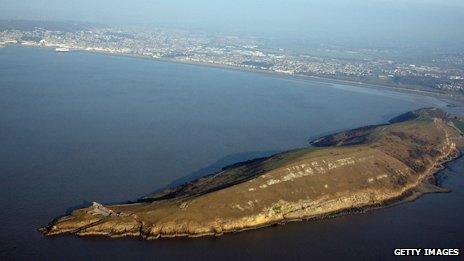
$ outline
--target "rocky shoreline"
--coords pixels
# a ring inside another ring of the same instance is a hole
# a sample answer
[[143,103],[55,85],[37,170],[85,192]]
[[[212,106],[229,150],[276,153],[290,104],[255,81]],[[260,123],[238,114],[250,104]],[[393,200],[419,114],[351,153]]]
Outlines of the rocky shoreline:
[[[108,234],[106,233],[87,233],[79,234],[79,236],[95,236],[99,237],[100,236],[113,238],[132,237],[140,238],[146,240],[153,240],[163,238],[167,239],[181,237],[195,238],[209,236],[221,236],[225,234],[242,232],[259,229],[280,225],[284,225],[291,222],[312,221],[334,218],[342,216],[365,213],[368,211],[390,207],[414,201],[426,194],[433,193],[446,193],[450,191],[437,187],[434,183],[434,175],[439,171],[445,168],[445,164],[452,162],[461,156],[460,150],[455,150],[448,158],[437,164],[437,168],[428,178],[427,183],[418,184],[418,186],[407,190],[396,198],[387,199],[387,200],[369,205],[352,208],[344,209],[330,213],[322,214],[321,215],[288,219],[268,223],[257,226],[231,230],[223,230],[213,233],[191,234],[160,234],[154,237],[144,233],[143,227],[141,227],[139,233]],[[39,229],[42,233],[46,233],[43,228]]]

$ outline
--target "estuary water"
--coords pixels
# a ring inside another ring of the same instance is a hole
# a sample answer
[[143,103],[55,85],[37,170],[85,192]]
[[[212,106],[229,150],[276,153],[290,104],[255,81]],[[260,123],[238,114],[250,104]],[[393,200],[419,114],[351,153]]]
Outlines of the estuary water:
[[117,259],[184,260],[209,259],[232,260],[242,259],[353,258],[393,258],[393,248],[434,247],[456,248],[464,246],[464,226],[462,220],[464,213],[464,160],[459,160],[443,171],[445,177],[444,186],[453,189],[452,193],[427,195],[412,203],[362,214],[311,222],[302,222],[219,237],[161,240],[147,242],[135,239],[80,238],[69,236],[45,238],[36,229],[73,208],[86,205],[90,202],[113,203],[136,199],[168,185],[210,173],[232,163],[308,145],[308,139],[336,131],[385,122],[390,118],[406,111],[428,106],[446,107],[446,103],[433,98],[395,92],[246,72],[124,57],[77,52],[57,53],[51,50],[10,46],[0,50],[0,258],[45,260],[56,259]]

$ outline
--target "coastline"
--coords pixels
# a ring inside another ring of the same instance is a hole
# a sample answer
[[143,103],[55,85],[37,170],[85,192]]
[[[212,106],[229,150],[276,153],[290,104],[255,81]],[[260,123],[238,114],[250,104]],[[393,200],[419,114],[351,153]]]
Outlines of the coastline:
[[[266,70],[218,64],[201,62],[187,61],[183,61],[167,58],[158,58],[147,56],[134,54],[114,53],[102,51],[92,51],[81,49],[74,49],[70,48],[69,52],[85,53],[109,56],[149,60],[153,61],[187,65],[235,71],[254,73],[277,77],[277,78],[295,80],[309,81],[330,84],[341,84],[368,89],[384,90],[406,94],[412,94],[435,98],[448,104],[448,106],[457,107],[464,106],[464,96],[443,93],[425,90],[414,89],[405,87],[388,85],[366,83],[357,81],[344,80],[325,77],[304,75],[300,74],[290,74]],[[6,45],[3,47],[13,46],[23,48],[34,48],[55,51],[56,47],[50,46],[20,45],[20,43]]]
[[415,89],[397,86],[374,84],[354,81],[330,78],[297,74],[290,74],[266,70],[249,68],[234,66],[201,62],[186,61],[182,61],[166,58],[155,58],[141,55],[131,54],[119,54],[104,52],[81,50],[70,50],[76,52],[89,53],[119,57],[125,57],[171,63],[205,67],[235,71],[254,73],[272,76],[279,78],[294,80],[310,81],[329,84],[341,84],[368,89],[387,90],[394,92],[406,94],[413,94],[436,98],[447,103],[451,106],[464,106],[464,96],[453,95],[431,91]]

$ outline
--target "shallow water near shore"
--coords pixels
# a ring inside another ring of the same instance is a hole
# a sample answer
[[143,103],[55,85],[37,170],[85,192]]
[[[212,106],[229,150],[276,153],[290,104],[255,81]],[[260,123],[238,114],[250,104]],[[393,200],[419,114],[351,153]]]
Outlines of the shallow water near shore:
[[45,238],[35,230],[73,208],[92,201],[107,203],[134,200],[172,183],[211,173],[229,164],[307,145],[308,139],[340,130],[381,123],[405,111],[432,106],[445,107],[445,103],[432,98],[380,90],[286,78],[269,75],[131,58],[84,53],[56,53],[50,50],[15,47],[0,48],[0,205],[2,212],[0,231],[0,258],[56,259],[111,258],[163,259],[256,258],[276,259],[289,258],[392,257],[393,248],[432,247],[461,248],[464,244],[464,226],[461,220],[464,213],[464,159],[459,159],[442,172],[446,178],[442,185],[452,189],[451,193],[425,195],[415,202],[361,214],[317,221],[301,222],[218,237],[161,240],[146,242],[135,239],[80,238],[68,236]]

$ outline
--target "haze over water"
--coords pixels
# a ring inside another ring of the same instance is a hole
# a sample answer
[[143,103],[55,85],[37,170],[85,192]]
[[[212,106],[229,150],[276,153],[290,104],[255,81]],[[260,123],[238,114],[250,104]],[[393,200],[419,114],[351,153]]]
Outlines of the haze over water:
[[451,193],[427,195],[413,203],[367,213],[314,222],[304,222],[215,238],[162,240],[143,242],[136,239],[111,240],[98,238],[44,237],[35,230],[70,209],[94,200],[103,203],[121,202],[138,198],[184,177],[203,175],[232,163],[275,152],[306,146],[309,138],[341,130],[384,122],[400,113],[427,106],[446,106],[436,99],[386,91],[300,80],[277,76],[155,61],[75,52],[60,54],[50,50],[8,47],[0,49],[0,205],[3,215],[0,230],[0,257],[73,259],[114,257],[151,259],[162,258],[266,258],[271,259],[305,257],[333,258],[348,255],[355,257],[390,256],[394,247],[461,247],[464,242],[459,236],[464,230],[461,220],[463,214],[464,160],[459,160],[443,172],[448,175],[444,185],[455,190]]

